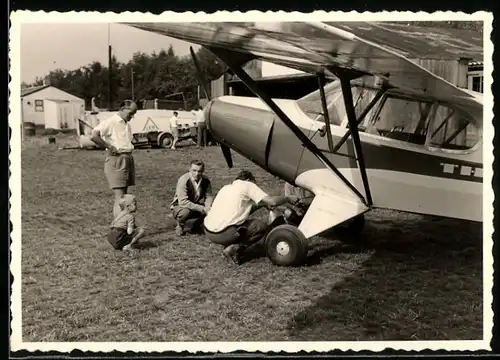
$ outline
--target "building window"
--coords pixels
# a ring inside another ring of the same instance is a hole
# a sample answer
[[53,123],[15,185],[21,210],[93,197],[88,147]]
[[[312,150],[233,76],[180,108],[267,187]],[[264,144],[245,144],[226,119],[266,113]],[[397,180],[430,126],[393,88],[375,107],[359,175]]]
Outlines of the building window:
[[474,91],[483,93],[483,76],[474,76],[472,79],[472,90]]
[[467,88],[474,91],[478,92],[483,93],[484,90],[483,85],[483,78],[484,80],[483,71],[481,70],[475,70],[473,71],[469,71],[467,75],[467,81],[468,83]]
[[43,112],[44,110],[44,105],[43,100],[35,100],[35,112]]

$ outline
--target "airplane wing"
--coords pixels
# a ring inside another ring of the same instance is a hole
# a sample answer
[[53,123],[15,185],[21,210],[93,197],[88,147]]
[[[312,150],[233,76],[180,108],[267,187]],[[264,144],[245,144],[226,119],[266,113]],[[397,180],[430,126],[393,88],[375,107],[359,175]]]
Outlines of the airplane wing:
[[478,114],[482,111],[482,102],[475,96],[427,70],[404,56],[404,48],[395,49],[366,40],[346,30],[356,26],[361,27],[365,23],[333,23],[337,26],[325,23],[301,22],[275,22],[258,23],[254,22],[236,23],[227,22],[183,23],[164,22],[166,23],[127,23],[127,25],[208,47],[222,49],[231,52],[241,65],[253,59],[259,59],[313,74],[322,69],[328,77],[334,76],[338,70],[349,70],[382,77],[386,79],[390,85],[408,93],[427,97],[433,99],[452,102],[470,112]]

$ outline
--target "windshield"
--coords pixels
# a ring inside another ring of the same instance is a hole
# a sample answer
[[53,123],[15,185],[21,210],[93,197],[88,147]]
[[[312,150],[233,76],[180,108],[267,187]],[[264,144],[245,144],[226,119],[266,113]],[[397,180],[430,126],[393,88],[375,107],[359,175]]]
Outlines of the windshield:
[[[340,81],[336,80],[324,86],[325,91],[325,95],[329,118],[331,125],[346,126],[347,119],[342,91]],[[319,89],[297,100],[297,103],[301,110],[312,119],[321,122],[325,122],[321,100],[321,95]],[[351,89],[353,97],[353,103],[355,107],[355,112],[357,117],[360,115],[376,94],[376,90],[368,89],[358,86],[353,86]],[[368,118],[372,111],[367,114]]]

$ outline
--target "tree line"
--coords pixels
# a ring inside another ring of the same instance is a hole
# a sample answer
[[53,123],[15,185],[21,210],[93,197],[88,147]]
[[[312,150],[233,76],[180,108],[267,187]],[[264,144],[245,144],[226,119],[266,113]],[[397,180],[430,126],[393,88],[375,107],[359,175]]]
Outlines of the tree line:
[[[37,77],[33,83],[29,84],[23,83],[21,87],[49,84],[85,100],[86,108],[90,109],[93,97],[97,108],[109,108],[110,92],[112,101],[111,108],[116,108],[121,100],[133,98],[139,100],[166,99],[169,95],[178,94],[177,100],[183,96],[186,102],[192,104],[196,102],[198,97],[198,83],[195,66],[190,55],[182,56],[177,56],[171,46],[166,50],[162,50],[158,53],[154,52],[150,54],[139,52],[134,53],[132,59],[125,63],[119,62],[115,56],[111,56],[111,76],[110,78],[109,67],[96,60],[77,69],[70,70],[58,69],[51,71],[43,77]],[[225,65],[221,64],[213,54],[204,48],[200,48],[196,53],[199,64],[208,85],[211,80],[219,78],[225,70]]]

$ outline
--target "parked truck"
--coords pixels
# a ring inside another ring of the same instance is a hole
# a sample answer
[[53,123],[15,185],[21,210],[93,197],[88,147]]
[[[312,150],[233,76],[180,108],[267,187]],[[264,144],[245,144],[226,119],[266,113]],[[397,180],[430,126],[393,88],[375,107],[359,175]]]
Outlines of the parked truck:
[[[133,143],[135,147],[158,147],[167,148],[171,147],[173,141],[173,137],[171,133],[169,121],[173,115],[173,110],[146,109],[148,110],[138,110],[134,117],[130,122],[133,136]],[[115,114],[117,112],[94,112],[86,112],[83,121],[80,122],[79,134],[80,138],[80,145],[83,147],[92,147],[90,136],[92,129],[103,120]],[[191,111],[177,110],[178,116],[178,123],[179,141],[190,139],[196,141],[197,133],[197,122],[195,114]]]

